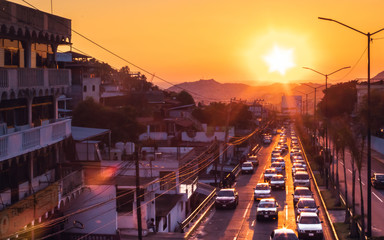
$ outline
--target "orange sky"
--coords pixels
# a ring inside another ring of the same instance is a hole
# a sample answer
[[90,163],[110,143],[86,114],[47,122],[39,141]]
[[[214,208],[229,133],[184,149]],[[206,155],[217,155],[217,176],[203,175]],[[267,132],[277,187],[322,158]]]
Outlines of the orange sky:
[[[325,73],[329,73],[346,66],[353,67],[335,74],[330,79],[331,83],[367,77],[367,41],[367,37],[335,23],[318,20],[318,16],[332,18],[365,32],[374,32],[384,27],[384,19],[383,15],[384,1],[380,0],[275,0],[271,1],[261,0],[239,0],[235,1],[223,0],[102,0],[53,0],[53,14],[72,19],[72,28],[135,64],[173,83],[212,78],[220,82],[239,82],[255,85],[275,82],[308,81],[323,83],[324,77],[308,70],[302,69],[303,65]],[[287,70],[284,76],[277,72],[271,72],[263,57],[271,51],[274,45],[287,49],[293,49],[294,67]],[[73,46],[88,54],[117,68],[128,64],[92,44],[73,33],[72,41]],[[374,36],[375,40],[371,46],[371,77],[384,70],[384,31]],[[42,11],[51,12],[51,0],[27,0]],[[169,84],[160,83],[157,78],[153,82],[163,87],[169,87]],[[25,5],[21,0],[13,0],[13,2]],[[137,71],[135,67],[130,66],[132,71]]]

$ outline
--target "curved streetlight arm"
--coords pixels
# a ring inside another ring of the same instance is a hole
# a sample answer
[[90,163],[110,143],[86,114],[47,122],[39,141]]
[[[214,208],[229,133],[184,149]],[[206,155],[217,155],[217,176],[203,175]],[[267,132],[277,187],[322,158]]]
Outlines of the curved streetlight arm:
[[344,69],[352,68],[349,66],[348,67],[344,67],[337,70],[329,74],[326,75],[329,76],[335,73]]
[[326,18],[320,17],[318,17],[318,19],[323,20],[336,22],[337,23],[351,29],[364,35],[368,35],[367,34],[361,31],[347,25],[333,19]]
[[321,75],[325,76],[327,75],[320,72],[318,72],[318,71],[308,67],[304,67],[302,68],[307,69],[315,72]]
[[321,85],[317,87],[314,87],[310,85],[305,83],[301,83],[301,84],[312,88],[313,89],[319,89],[317,88],[325,87],[325,85]]

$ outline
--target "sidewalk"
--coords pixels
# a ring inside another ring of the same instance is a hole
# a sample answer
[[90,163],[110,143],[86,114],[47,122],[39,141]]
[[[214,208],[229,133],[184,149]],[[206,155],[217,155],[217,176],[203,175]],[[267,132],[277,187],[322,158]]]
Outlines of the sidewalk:
[[377,161],[382,163],[384,166],[384,155],[372,149],[371,152],[371,158],[377,160]]

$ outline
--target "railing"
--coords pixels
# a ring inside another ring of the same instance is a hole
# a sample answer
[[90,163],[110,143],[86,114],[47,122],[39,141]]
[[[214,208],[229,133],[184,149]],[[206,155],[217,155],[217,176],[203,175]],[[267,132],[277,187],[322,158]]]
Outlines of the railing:
[[[212,191],[198,207],[183,221],[180,225],[181,232],[185,232],[185,229],[188,228],[188,230],[185,234],[184,238],[188,238],[192,232],[196,229],[201,220],[213,206],[215,202],[214,199],[216,195],[216,189],[215,187]],[[190,228],[189,225],[193,222],[192,226]],[[203,211],[205,211],[201,214],[199,214]]]
[[0,161],[23,154],[45,146],[51,145],[64,139],[70,136],[71,132],[71,119],[65,119],[48,125],[32,128],[18,132],[11,133],[6,135],[0,136]]
[[71,75],[69,69],[52,69],[32,68],[28,68],[8,69],[2,68],[4,69],[0,69],[0,89],[15,90],[21,88],[46,88],[64,86],[70,87],[71,83]]
[[62,192],[63,197],[75,189],[83,185],[83,174],[81,170],[70,173],[61,180]]
[[305,160],[310,173],[312,179],[316,189],[316,191],[320,199],[322,206],[324,209],[324,210],[328,224],[331,228],[333,236],[335,240],[339,240],[336,230],[333,224],[324,200],[322,196],[319,188],[315,177],[313,173],[312,169],[310,165],[306,154],[302,145],[301,139],[299,138],[298,138],[300,145],[301,148],[304,156],[303,156]]

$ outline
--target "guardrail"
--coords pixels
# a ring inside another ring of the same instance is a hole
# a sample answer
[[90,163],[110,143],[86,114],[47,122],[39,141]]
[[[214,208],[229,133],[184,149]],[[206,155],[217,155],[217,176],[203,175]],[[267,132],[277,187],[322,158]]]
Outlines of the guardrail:
[[326,205],[322,196],[319,188],[315,177],[314,176],[312,169],[310,165],[306,154],[302,145],[301,139],[298,137],[299,142],[304,156],[303,156],[305,160],[314,184],[319,197],[321,201],[323,207],[325,211],[324,211],[326,215],[328,223],[330,226],[332,230],[333,235],[335,240],[339,240],[336,230],[333,224],[327,209]]
[[[201,221],[201,219],[205,217],[214,204],[214,200],[216,193],[216,189],[215,187],[212,191],[196,209],[180,224],[181,232],[185,233],[184,238],[188,238],[191,234],[197,227]],[[196,219],[193,223],[191,227],[189,227],[189,223],[190,225],[194,219],[195,220]],[[199,215],[204,209],[204,211],[199,217]],[[187,228],[189,229],[186,233],[185,230]]]

